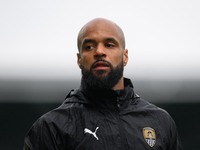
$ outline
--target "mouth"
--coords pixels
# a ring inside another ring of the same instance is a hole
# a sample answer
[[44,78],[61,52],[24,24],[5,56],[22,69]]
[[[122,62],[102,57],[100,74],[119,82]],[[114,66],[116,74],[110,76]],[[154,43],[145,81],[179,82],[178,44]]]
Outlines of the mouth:
[[110,65],[107,63],[103,61],[99,61],[97,62],[93,65],[93,69],[96,70],[106,70],[110,68]]

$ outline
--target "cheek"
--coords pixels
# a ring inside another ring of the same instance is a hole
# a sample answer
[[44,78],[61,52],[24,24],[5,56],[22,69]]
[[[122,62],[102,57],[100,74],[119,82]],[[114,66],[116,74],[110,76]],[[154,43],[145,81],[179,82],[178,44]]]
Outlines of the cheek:
[[123,58],[121,57],[123,57],[122,54],[119,54],[112,57],[112,63],[113,67],[114,67],[118,66],[121,62]]
[[90,69],[90,68],[92,64],[92,59],[90,57],[83,55],[82,54],[81,63],[86,69]]

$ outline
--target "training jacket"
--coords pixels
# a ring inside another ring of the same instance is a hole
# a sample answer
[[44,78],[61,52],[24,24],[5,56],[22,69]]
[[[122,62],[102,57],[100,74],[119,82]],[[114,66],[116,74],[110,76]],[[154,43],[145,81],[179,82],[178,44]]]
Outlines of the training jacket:
[[114,91],[113,90],[97,91],[79,88],[70,92],[61,106],[45,114],[36,121],[31,128],[25,138],[24,146],[24,150],[182,150],[178,137],[176,126],[173,120],[166,111],[142,99],[134,93],[132,82],[128,79],[124,78],[125,89]]

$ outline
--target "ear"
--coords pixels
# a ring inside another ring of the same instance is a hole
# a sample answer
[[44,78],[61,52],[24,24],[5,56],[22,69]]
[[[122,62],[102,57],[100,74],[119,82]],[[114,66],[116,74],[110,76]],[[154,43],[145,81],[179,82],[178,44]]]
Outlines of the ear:
[[80,69],[81,69],[81,57],[79,53],[77,53],[77,63]]
[[128,49],[125,49],[123,52],[123,66],[127,66],[126,65],[128,61]]

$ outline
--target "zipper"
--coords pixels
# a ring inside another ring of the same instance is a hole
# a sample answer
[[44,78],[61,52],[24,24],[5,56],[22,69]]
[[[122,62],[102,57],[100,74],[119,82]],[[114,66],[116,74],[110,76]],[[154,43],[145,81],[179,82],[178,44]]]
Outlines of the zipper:
[[117,97],[117,106],[118,110],[117,108],[118,111],[116,113],[117,122],[119,130],[120,137],[121,141],[121,150],[129,150],[129,149],[125,135],[123,131],[124,130],[122,124],[122,122],[120,116],[120,110],[119,97]]

